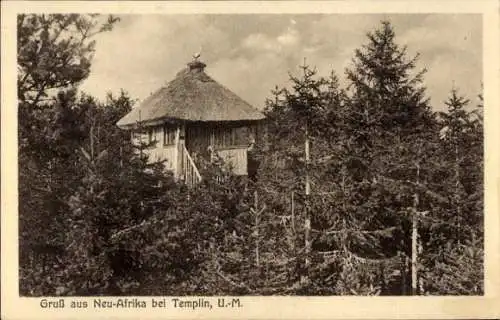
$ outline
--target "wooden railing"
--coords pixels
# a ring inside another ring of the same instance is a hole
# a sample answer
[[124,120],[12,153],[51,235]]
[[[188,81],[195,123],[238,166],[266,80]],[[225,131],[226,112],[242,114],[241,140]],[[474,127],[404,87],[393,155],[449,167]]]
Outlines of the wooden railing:
[[181,175],[181,179],[183,179],[185,184],[191,187],[199,183],[202,179],[197,167],[189,153],[183,143],[181,148],[182,152],[182,162]]

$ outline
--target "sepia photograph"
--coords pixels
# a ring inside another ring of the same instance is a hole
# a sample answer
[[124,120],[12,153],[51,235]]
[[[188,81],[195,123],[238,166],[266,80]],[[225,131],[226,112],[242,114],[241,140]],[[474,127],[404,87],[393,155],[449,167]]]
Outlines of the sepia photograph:
[[[236,295],[240,294],[277,295],[479,295],[483,293],[483,166],[481,17],[477,15],[278,15],[198,15],[188,16],[132,15],[116,16],[28,14],[18,16],[20,291],[22,295]],[[443,47],[443,32],[448,34]]]
[[[480,13],[335,13],[184,13],[94,12],[89,7],[87,12],[20,12],[15,15],[16,84],[17,152],[17,289],[20,298],[37,298],[39,308],[140,308],[152,306],[150,297],[175,297],[153,301],[153,307],[170,304],[172,308],[203,309],[241,307],[242,297],[462,296],[485,296],[485,187],[484,16]],[[88,302],[61,298],[92,297]]]

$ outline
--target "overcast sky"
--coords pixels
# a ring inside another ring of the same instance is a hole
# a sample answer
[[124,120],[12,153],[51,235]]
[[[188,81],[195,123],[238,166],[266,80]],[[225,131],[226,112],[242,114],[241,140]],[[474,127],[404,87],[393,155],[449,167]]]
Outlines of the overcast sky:
[[141,100],[168,82],[190,61],[193,54],[201,51],[201,60],[207,64],[206,72],[218,81],[258,108],[263,108],[265,100],[275,86],[287,85],[288,72],[296,74],[305,57],[309,65],[317,67],[320,74],[327,75],[333,69],[343,81],[345,68],[350,65],[354,50],[367,42],[366,33],[378,27],[382,19],[388,19],[394,25],[397,44],[407,45],[410,56],[420,52],[418,68],[428,68],[425,78],[428,94],[435,109],[443,109],[443,103],[453,85],[475,102],[476,96],[481,91],[482,71],[482,23],[480,15],[431,14],[399,14],[383,15],[377,14],[273,15],[242,14],[236,15],[123,15],[113,31],[98,36],[96,50],[90,76],[82,86],[83,90],[100,98],[104,98],[106,91],[117,92],[123,87],[134,98]]

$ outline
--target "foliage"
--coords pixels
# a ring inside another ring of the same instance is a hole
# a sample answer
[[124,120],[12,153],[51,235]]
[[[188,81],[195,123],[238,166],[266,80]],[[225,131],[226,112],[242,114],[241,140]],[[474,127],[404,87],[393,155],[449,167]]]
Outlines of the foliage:
[[[124,91],[101,102],[78,91],[78,84],[88,76],[94,44],[91,38],[98,32],[110,31],[117,18],[111,17],[101,25],[96,15],[20,15],[18,19],[19,109],[20,291],[22,295],[373,295],[402,295],[410,293],[412,244],[411,228],[418,230],[420,294],[482,294],[483,236],[483,128],[481,107],[470,112],[467,99],[452,89],[446,112],[434,113],[425,94],[424,71],[415,71],[418,57],[407,58],[406,48],[398,46],[392,25],[385,21],[367,36],[367,44],[355,51],[351,67],[346,70],[347,88],[343,88],[334,70],[328,77],[319,77],[316,69],[304,64],[299,75],[290,74],[290,88],[276,88],[264,111],[268,117],[267,138],[250,152],[258,167],[255,178],[236,177],[219,156],[195,159],[203,180],[191,189],[165,172],[163,164],[148,159],[148,150],[154,143],[130,142],[130,133],[115,127],[116,122],[131,109],[134,102]],[[309,140],[310,161],[305,160],[305,138]],[[311,195],[305,196],[306,175],[310,180]]]
[[95,49],[95,41],[90,39],[98,33],[111,30],[113,25],[119,19],[109,15],[107,22],[100,25],[96,15],[62,14],[37,15],[33,14],[20,14],[17,19],[18,39],[18,97],[20,101],[29,103],[32,107],[48,97],[50,90],[68,88],[85,79],[89,75],[91,55]]
[[[426,290],[430,294],[481,294],[483,290],[483,270],[482,266],[483,256],[483,140],[482,136],[483,128],[482,119],[476,116],[476,110],[467,110],[468,100],[461,96],[455,87],[445,103],[448,108],[447,112],[440,112],[439,117],[441,129],[440,142],[442,174],[439,182],[449,200],[447,204],[433,210],[437,213],[425,221],[429,229],[429,235],[424,249],[427,253],[423,259],[423,263],[427,268],[425,276],[425,283],[430,287]],[[471,267],[476,268],[472,272]]]
[[26,250],[21,250],[21,261],[32,259],[30,252],[35,256],[52,257],[62,250],[62,235],[59,231],[65,220],[59,213],[67,212],[68,208],[64,201],[74,190],[81,176],[72,169],[77,160],[76,150],[83,136],[84,129],[81,125],[84,108],[73,109],[73,102],[76,98],[75,86],[87,76],[90,69],[90,60],[94,47],[91,39],[96,33],[110,30],[116,19],[111,16],[106,23],[99,25],[95,15],[46,15],[22,14],[17,18],[18,68],[19,161],[20,233],[21,244]]

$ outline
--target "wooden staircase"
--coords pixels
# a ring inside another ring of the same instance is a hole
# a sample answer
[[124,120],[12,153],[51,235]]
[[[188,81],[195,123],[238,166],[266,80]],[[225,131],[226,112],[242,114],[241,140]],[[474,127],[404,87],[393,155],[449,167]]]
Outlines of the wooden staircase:
[[186,148],[185,144],[182,143],[180,148],[181,162],[180,174],[179,178],[189,187],[192,187],[197,184],[201,182],[202,178],[196,165],[191,156]]

